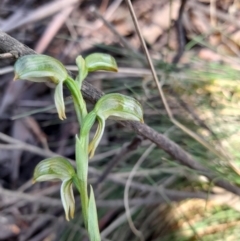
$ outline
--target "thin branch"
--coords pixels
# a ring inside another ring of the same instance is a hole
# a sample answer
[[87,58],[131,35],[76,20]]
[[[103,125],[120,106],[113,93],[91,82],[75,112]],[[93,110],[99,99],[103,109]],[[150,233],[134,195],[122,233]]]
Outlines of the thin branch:
[[9,32],[14,30],[18,28],[27,24],[36,22],[48,17],[58,12],[59,11],[68,7],[71,5],[76,4],[80,1],[78,0],[67,0],[69,1],[64,0],[60,0],[58,1],[53,1],[49,3],[45,4],[41,7],[35,9],[35,11],[32,11],[28,14],[23,13],[23,16],[21,16],[15,20],[14,24],[10,24],[7,22],[1,26],[1,29],[4,31]]
[[177,64],[182,56],[183,55],[186,42],[184,34],[184,30],[182,20],[183,13],[186,5],[187,0],[182,0],[181,3],[181,5],[179,9],[178,19],[177,19],[175,24],[176,28],[177,35],[178,41],[178,51],[175,57],[174,57],[172,62],[175,64]]
[[130,213],[129,200],[129,190],[134,176],[138,169],[147,157],[152,151],[156,146],[155,144],[151,144],[139,159],[135,165],[134,166],[127,180],[127,182],[124,191],[124,203],[127,219],[130,227],[133,233],[142,241],[144,241],[144,237],[141,231],[138,230],[135,226]]
[[105,24],[108,28],[120,41],[126,49],[133,50],[134,48],[130,44],[123,36],[119,34],[112,24],[105,19],[104,16],[101,15],[98,11],[95,6],[92,6],[90,9],[91,12]]
[[0,54],[0,59],[16,58],[18,58],[18,55],[16,51],[16,54],[15,54],[11,52],[7,53]]
[[19,57],[25,55],[32,54],[36,54],[36,52],[25,45],[21,43],[7,34],[3,32],[0,29],[0,53],[12,53],[13,51],[17,53]]
[[34,194],[30,194],[14,191],[7,190],[3,188],[0,185],[0,196],[7,196],[12,197],[18,199],[22,199],[27,201],[32,202],[43,204],[49,206],[62,206],[61,200],[57,199],[55,199],[47,197],[41,196],[41,198],[40,199],[40,195]]
[[[108,226],[101,232],[101,237],[102,239],[105,238],[116,229],[124,223],[127,218],[127,216],[125,212],[119,216]],[[133,215],[138,211],[139,207],[135,207],[130,209],[130,215]]]
[[[213,153],[218,157],[226,162],[227,158],[225,154],[224,154],[222,150],[218,150],[209,143],[203,139],[198,135],[194,132],[182,124],[177,120],[175,119],[169,106],[166,98],[159,80],[154,66],[150,55],[144,39],[141,31],[139,25],[135,12],[132,5],[131,0],[126,0],[134,25],[139,38],[143,48],[149,65],[152,73],[152,75],[158,90],[163,103],[164,107],[166,110],[169,118],[171,122],[179,128],[201,144],[207,149]],[[236,168],[230,163],[228,164],[232,166],[232,167],[235,172]]]
[[[226,22],[238,28],[240,28],[240,22],[239,22],[237,17],[231,16],[230,16],[228,12],[225,12],[218,9],[219,10],[211,12],[211,17],[215,17],[220,20],[224,22]],[[204,14],[209,15],[209,6],[205,5],[207,4],[200,3],[199,1],[193,0],[189,0],[191,1],[188,1],[187,5],[193,9],[195,9],[200,12]]]
[[93,5],[91,9],[91,11],[96,17],[102,20],[102,21],[111,32],[117,37],[124,47],[132,52],[137,58],[142,59],[143,59],[143,57],[126,39],[120,34],[118,32],[111,23],[106,20],[97,10]]

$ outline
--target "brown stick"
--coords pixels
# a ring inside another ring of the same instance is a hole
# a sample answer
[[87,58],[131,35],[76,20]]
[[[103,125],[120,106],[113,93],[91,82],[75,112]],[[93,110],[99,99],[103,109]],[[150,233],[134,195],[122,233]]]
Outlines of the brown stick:
[[9,52],[11,53],[6,53],[0,54],[0,59],[16,58],[18,57],[17,53],[13,54],[15,53]]
[[[122,124],[132,130],[137,134],[146,138],[150,140],[170,155],[170,156],[181,164],[188,167],[201,173],[207,177],[211,180],[217,185],[227,190],[240,196],[240,188],[228,182],[229,181],[222,180],[201,165],[195,160],[184,150],[178,145],[169,139],[165,136],[157,132],[153,129],[145,124],[137,122],[129,121],[122,122]],[[17,51],[18,55],[21,56],[29,54],[36,54],[36,52],[28,47],[22,44],[2,31],[0,31],[0,53],[5,53],[13,51]],[[88,100],[94,103],[101,97],[104,93],[95,89],[90,83],[84,81],[82,88],[82,92],[84,97]]]
[[181,6],[180,6],[178,18],[175,24],[176,28],[177,35],[178,39],[178,51],[175,57],[174,57],[172,62],[175,64],[177,64],[182,56],[183,55],[186,42],[184,34],[184,30],[182,20],[182,18],[184,10],[187,0],[182,0],[181,2]]
[[21,56],[31,54],[36,54],[36,52],[25,45],[21,43],[15,39],[5,33],[0,30],[0,53],[10,53],[14,52],[18,53],[18,56]]

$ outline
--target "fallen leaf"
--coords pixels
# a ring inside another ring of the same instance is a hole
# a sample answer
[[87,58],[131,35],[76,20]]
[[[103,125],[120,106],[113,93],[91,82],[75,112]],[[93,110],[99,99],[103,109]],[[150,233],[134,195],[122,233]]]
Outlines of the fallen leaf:
[[154,44],[159,36],[163,33],[162,29],[160,28],[162,27],[160,27],[155,24],[150,24],[152,25],[144,25],[142,29],[143,36],[144,38],[148,43],[149,44]]
[[199,58],[209,61],[221,61],[222,59],[220,55],[208,49],[204,48],[205,49],[201,49],[198,54]]

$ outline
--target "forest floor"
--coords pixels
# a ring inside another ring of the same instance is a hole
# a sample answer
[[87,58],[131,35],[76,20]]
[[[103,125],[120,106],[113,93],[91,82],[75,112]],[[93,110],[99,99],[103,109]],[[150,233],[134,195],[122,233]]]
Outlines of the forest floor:
[[[118,92],[129,95],[139,100],[143,107],[145,124],[167,138],[167,144],[174,142],[179,148],[208,170],[212,178],[190,165],[176,152],[167,151],[157,143],[152,144],[152,139],[143,136],[113,120],[107,122],[106,130],[96,154],[89,164],[89,181],[95,187],[100,229],[103,240],[134,241],[140,239],[132,232],[131,219],[145,241],[232,240],[240,240],[240,177],[240,45],[240,0],[138,0],[132,1],[142,34],[152,58],[170,113],[166,108],[162,97],[158,91],[126,2],[122,0],[18,0],[1,0],[0,5],[0,32],[3,31],[40,54],[45,54],[59,59],[74,76],[77,70],[75,60],[78,55],[86,56],[94,52],[108,53],[115,57],[119,67],[118,73],[99,72],[90,74],[85,80],[104,93]],[[13,71],[14,59],[3,57],[0,38],[0,240],[7,241],[47,241],[60,240],[64,241],[87,240],[83,225],[79,200],[75,199],[77,208],[74,221],[66,222],[59,194],[60,184],[56,182],[32,183],[33,170],[39,161],[52,155],[61,155],[74,160],[75,149],[74,141],[78,128],[76,117],[67,91],[65,91],[67,120],[63,121],[59,120],[53,103],[53,87],[43,84],[13,82]],[[131,217],[125,214],[126,205],[123,201],[127,183],[130,187],[128,195]],[[133,169],[140,161],[142,165],[135,171],[133,181],[129,179]],[[136,149],[125,148],[138,141]],[[87,100],[88,108],[92,109],[92,103]],[[174,121],[169,117],[174,116]]]

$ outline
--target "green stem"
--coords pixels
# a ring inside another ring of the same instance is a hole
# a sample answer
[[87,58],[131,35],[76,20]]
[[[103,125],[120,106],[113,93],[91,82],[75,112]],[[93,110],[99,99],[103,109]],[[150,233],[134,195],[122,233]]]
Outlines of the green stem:
[[88,196],[87,185],[88,167],[88,133],[85,137],[87,138],[82,138],[78,139],[78,136],[76,139],[76,159],[77,175],[77,179],[80,181],[75,183],[80,193],[82,207],[84,222],[86,228],[87,228],[88,220]]
[[79,181],[79,191],[81,196],[81,200],[84,219],[84,222],[87,229],[88,226],[88,207],[89,203],[88,196],[87,184],[88,168],[88,152],[89,136],[89,132],[91,128],[95,121],[96,117],[95,113],[91,112],[90,113],[86,115],[83,121],[81,129],[80,138],[80,139],[76,138],[76,158],[77,174]]
[[[80,139],[76,138],[76,161],[77,175],[73,179],[74,182],[80,194],[82,209],[83,214],[84,224],[88,232],[90,240],[93,232],[97,232],[99,234],[96,236],[100,237],[99,229],[95,230],[88,230],[88,221],[89,223],[88,216],[89,204],[89,200],[87,187],[88,165],[88,154],[89,136],[89,132],[96,119],[96,114],[93,112],[87,113],[86,105],[81,93],[78,83],[73,80],[69,75],[68,77],[64,82],[64,83],[71,93],[73,100],[75,109],[77,116],[78,122],[81,130],[80,133]],[[97,218],[97,212],[96,215]]]
[[81,180],[80,185],[80,191],[81,189],[80,193],[81,203],[83,212],[84,222],[86,228],[88,231],[88,206],[89,202],[87,186],[87,182],[82,182]]
[[73,100],[78,121],[80,126],[82,125],[84,117],[87,115],[87,111],[85,102],[79,89],[79,87],[77,83],[69,76],[68,77],[64,82],[64,83],[71,93]]
[[[85,136],[83,145],[79,146],[79,142],[76,141],[76,154],[80,151],[83,152],[76,155],[76,159],[77,174],[78,178],[75,178],[75,184],[80,194],[83,214],[84,222],[86,229],[88,221],[87,223],[88,197],[87,185],[88,159],[88,132],[86,136]],[[87,111],[85,102],[79,89],[78,83],[73,80],[69,75],[68,77],[64,82],[64,83],[71,93],[73,100],[76,113],[78,121],[81,129],[82,124],[83,126],[84,119],[87,115]],[[85,166],[84,170],[81,168],[84,164]]]
[[88,197],[87,186],[87,182],[84,182],[79,179],[78,176],[75,176],[73,179],[73,181],[76,187],[80,194],[82,209],[83,214],[84,224],[87,230],[88,218]]

